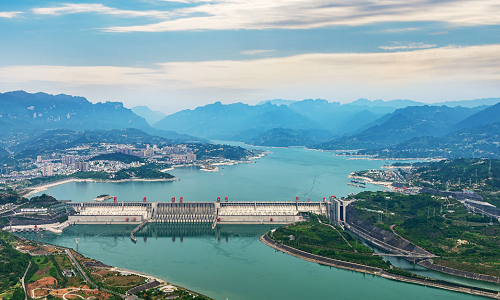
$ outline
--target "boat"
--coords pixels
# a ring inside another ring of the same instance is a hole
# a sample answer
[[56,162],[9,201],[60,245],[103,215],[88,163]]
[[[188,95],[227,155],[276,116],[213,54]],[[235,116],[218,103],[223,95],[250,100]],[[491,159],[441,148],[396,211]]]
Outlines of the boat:
[[365,185],[366,183],[364,181],[352,180],[350,181],[353,183]]

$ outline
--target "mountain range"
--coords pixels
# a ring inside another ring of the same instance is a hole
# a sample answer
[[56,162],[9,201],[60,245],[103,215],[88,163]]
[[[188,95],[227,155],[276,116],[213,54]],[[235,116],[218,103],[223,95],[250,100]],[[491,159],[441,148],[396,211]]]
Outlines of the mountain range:
[[309,99],[297,101],[279,99],[264,101],[255,106],[241,103],[225,104],[218,102],[168,115],[152,110],[145,106],[137,106],[127,110],[121,102],[92,103],[83,97],[17,91],[0,94],[0,148],[0,157],[8,156],[10,152],[18,155],[24,151],[35,151],[71,145],[78,141],[107,140],[123,140],[123,136],[138,137],[127,139],[137,141],[172,142],[205,142],[209,139],[238,141],[261,146],[304,146],[326,150],[363,149],[364,153],[382,156],[389,153],[396,157],[423,156],[430,153],[439,156],[467,155],[469,149],[469,155],[500,155],[496,142],[500,110],[500,98],[442,102],[432,105],[410,100],[373,101],[362,99],[346,104],[318,99]]
[[484,107],[469,108],[459,107],[454,108],[445,106],[412,106],[399,109],[392,113],[388,114],[365,126],[365,129],[351,135],[346,135],[318,146],[318,148],[329,150],[348,149],[374,149],[394,145],[416,137],[425,136],[433,136],[438,137],[454,131],[457,124],[463,120],[481,111]]
[[152,126],[163,131],[168,129],[187,134],[209,139],[222,140],[236,140],[243,141],[242,139],[255,136],[268,130],[281,127],[297,130],[300,129],[323,129],[322,125],[315,121],[301,114],[295,112],[284,105],[279,106],[268,103],[263,105],[251,106],[247,104],[239,103],[224,105],[219,102],[199,107],[193,110],[184,110],[168,116],[167,116]]
[[21,91],[0,93],[0,145],[4,147],[11,147],[29,139],[43,134],[48,130],[64,129],[65,130],[82,131],[94,129],[105,130],[135,128],[168,139],[178,141],[203,141],[202,139],[170,131],[159,130],[151,127],[144,118],[140,117],[131,110],[124,107],[121,102],[101,102],[94,104],[82,97],[76,97],[62,94],[58,95],[52,95],[44,93],[29,93]]

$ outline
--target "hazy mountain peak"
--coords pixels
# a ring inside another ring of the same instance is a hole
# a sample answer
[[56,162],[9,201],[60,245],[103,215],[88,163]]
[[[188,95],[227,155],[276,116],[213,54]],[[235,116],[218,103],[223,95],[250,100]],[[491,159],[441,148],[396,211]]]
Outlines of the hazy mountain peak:
[[402,108],[410,106],[416,106],[425,105],[424,103],[418,102],[411,100],[404,99],[400,99],[385,101],[380,99],[374,100],[370,100],[363,98],[361,98],[357,100],[347,104],[352,105],[363,106],[376,107],[389,107]]
[[283,105],[287,105],[287,106],[297,101],[293,100],[289,100],[279,99],[274,99],[272,100],[267,100],[259,102],[257,105],[261,105],[268,104],[268,103],[278,105],[278,106]]
[[163,113],[158,111],[154,111],[149,108],[150,107],[144,106],[136,106],[131,108],[132,112],[143,118],[147,121],[149,125],[151,125],[159,121],[165,117],[166,115]]

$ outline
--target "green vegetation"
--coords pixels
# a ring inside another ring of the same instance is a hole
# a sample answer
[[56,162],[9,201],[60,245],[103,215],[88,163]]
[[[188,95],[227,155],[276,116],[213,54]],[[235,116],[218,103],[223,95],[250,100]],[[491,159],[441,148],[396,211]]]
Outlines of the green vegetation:
[[5,205],[3,204],[11,203],[18,204],[24,202],[26,199],[19,195],[17,191],[12,188],[7,186],[8,187],[4,187],[4,189],[0,189],[0,205]]
[[24,292],[19,288],[21,279],[29,264],[31,257],[29,254],[24,254],[14,249],[10,243],[11,240],[16,238],[11,234],[4,231],[0,231],[0,295],[9,295],[10,299],[24,299]]
[[222,158],[234,160],[242,160],[246,158],[254,155],[255,150],[252,151],[238,146],[223,145],[215,144],[189,144],[188,147],[194,149],[194,154],[196,154],[198,160],[208,159],[213,158]]
[[44,193],[45,194],[43,194],[39,196],[35,196],[30,199],[28,203],[25,204],[21,207],[25,208],[29,207],[32,208],[36,208],[45,207],[45,208],[49,207],[53,205],[59,204],[59,202],[53,197]]
[[[454,199],[426,194],[412,195],[404,195],[397,193],[371,192],[362,192],[353,197],[362,200],[355,203],[359,219],[363,220],[370,219],[380,227],[387,230],[388,226],[395,225],[394,230],[400,235],[415,244],[436,255],[441,257],[433,263],[467,271],[496,276],[500,276],[500,227],[495,219],[490,225],[490,218],[468,213],[459,202]],[[382,213],[373,212],[369,210],[382,211]]]
[[69,176],[63,175],[53,175],[55,176],[43,177],[36,177],[38,178],[29,179],[26,183],[27,186],[32,186],[36,185],[45,184],[58,181],[61,180],[65,179]]
[[[386,269],[390,266],[389,262],[384,261],[382,257],[372,255],[373,250],[365,246],[355,238],[338,227],[333,228],[325,224],[321,224],[317,219],[321,216],[311,215],[309,222],[300,222],[289,225],[282,226],[275,231],[272,238],[276,241],[303,251],[322,256],[340,260],[350,262]],[[329,223],[327,220],[323,219],[322,223]]]
[[402,142],[402,143],[385,148],[362,150],[357,153],[361,154],[368,155],[373,155],[381,157],[402,158],[416,158],[439,157],[447,158],[474,157],[479,157],[500,158],[500,148],[498,144],[498,137],[500,133],[500,122],[488,124],[460,130],[447,134],[443,136],[435,137],[427,135],[410,139]]
[[101,154],[90,159],[92,161],[102,160],[113,161],[119,161],[124,163],[129,164],[133,162],[138,162],[142,163],[145,162],[145,159],[140,157],[116,152],[117,153],[113,153]]
[[114,179],[116,180],[133,178],[150,179],[171,179],[175,177],[168,173],[161,172],[158,170],[166,166],[162,165],[152,164],[147,164],[142,166],[133,168],[124,169],[119,171],[114,174]]
[[246,141],[247,144],[259,146],[285,147],[296,146],[309,146],[330,140],[333,136],[332,132],[327,130],[315,129],[304,130],[304,129],[295,130],[287,128],[274,128],[250,139]]
[[500,160],[496,159],[456,159],[454,160],[445,160],[431,163],[427,166],[422,167],[417,169],[415,173],[410,178],[411,184],[417,186],[421,186],[444,190],[458,191],[467,190],[473,191],[483,196],[485,200],[497,206],[500,206]]
[[[409,164],[397,163],[392,166],[402,167],[392,170],[400,175],[396,179],[403,182],[406,186],[425,187],[443,191],[471,191],[482,196],[488,202],[500,208],[500,160],[496,159],[485,159],[475,158],[465,159],[461,158],[452,160],[443,160],[435,162],[419,163]],[[375,173],[367,171],[357,171],[354,175],[359,176],[368,177],[374,180],[380,180],[384,181],[390,179],[382,178],[379,175],[385,173],[392,171],[379,171],[379,173]]]
[[96,283],[99,288],[103,288],[111,290],[118,293],[125,294],[129,290],[134,287],[141,285],[145,283],[145,278],[140,276],[134,275],[121,275],[119,272],[89,268],[85,268],[86,273],[90,275],[91,280]]

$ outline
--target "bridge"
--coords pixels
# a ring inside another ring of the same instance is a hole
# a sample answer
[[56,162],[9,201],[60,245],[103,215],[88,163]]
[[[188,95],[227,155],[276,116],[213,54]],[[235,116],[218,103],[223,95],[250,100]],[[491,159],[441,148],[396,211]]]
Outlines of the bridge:
[[371,254],[374,256],[379,256],[396,257],[411,258],[426,259],[433,258],[437,258],[440,256],[432,255],[427,255],[416,253],[406,253],[392,254],[376,253]]

